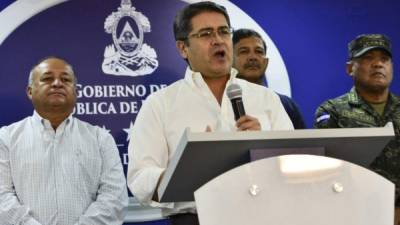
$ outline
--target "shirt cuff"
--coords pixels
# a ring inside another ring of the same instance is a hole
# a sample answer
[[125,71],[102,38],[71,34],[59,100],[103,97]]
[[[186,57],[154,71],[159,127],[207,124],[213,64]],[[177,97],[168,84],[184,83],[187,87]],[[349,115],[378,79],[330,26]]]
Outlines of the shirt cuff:
[[165,169],[160,168],[156,167],[152,167],[148,168],[142,170],[140,174],[137,175],[129,185],[129,187],[134,196],[139,200],[139,202],[145,205],[149,205],[152,201],[152,198],[155,191],[157,191],[157,185],[159,181],[161,175],[164,171]]

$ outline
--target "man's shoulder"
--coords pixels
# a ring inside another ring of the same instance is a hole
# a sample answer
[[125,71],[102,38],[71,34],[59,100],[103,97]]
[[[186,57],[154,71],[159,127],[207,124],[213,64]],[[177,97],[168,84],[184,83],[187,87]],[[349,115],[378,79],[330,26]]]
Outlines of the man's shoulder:
[[253,83],[241,78],[236,78],[238,77],[234,78],[234,82],[235,82],[242,87],[250,88],[261,89],[265,89],[266,87],[262,85]]
[[27,125],[31,121],[32,117],[33,116],[29,116],[24,118],[23,119],[12,123],[8,125],[6,125],[2,127],[1,128],[2,131],[7,133],[11,133],[16,130],[20,130]]
[[247,91],[251,93],[253,95],[258,93],[261,94],[274,95],[278,96],[277,95],[272,89],[265,86],[264,85],[256,84],[240,78],[236,78],[236,81],[241,87],[245,93]]
[[153,101],[157,99],[162,100],[166,99],[164,98],[169,98],[178,92],[181,86],[183,85],[184,81],[183,79],[180,79],[168,85],[168,86],[158,90],[152,93],[148,96],[147,95],[146,101],[152,99]]
[[371,123],[371,117],[366,115],[365,110],[361,107],[363,103],[360,100],[356,93],[353,90],[349,92],[335,98],[327,100],[320,105],[315,112],[314,127],[319,128],[327,128],[350,127],[359,127],[366,124]]
[[81,119],[74,116],[72,116],[72,118],[77,125],[81,126],[89,128],[87,129],[98,130],[103,130],[103,128],[98,125],[94,124],[91,123]]
[[289,96],[278,93],[276,93],[279,97],[283,105],[297,106],[297,105],[292,98],[289,97]]
[[351,93],[346,93],[342,95],[331,99],[329,99],[323,102],[320,106],[321,107],[330,107],[341,108],[346,107],[348,106],[350,101],[351,101]]
[[75,117],[72,117],[74,125],[74,126],[78,129],[73,132],[79,132],[84,134],[82,135],[92,135],[98,137],[102,137],[110,135],[110,134],[104,126],[102,127],[92,124],[88,122]]
[[32,116],[28,116],[23,119],[0,128],[0,139],[7,144],[11,144],[7,142],[9,142],[12,140],[16,139],[26,130],[29,125],[32,118]]
[[116,143],[114,138],[108,129],[104,126],[100,126],[92,124],[74,117],[73,117],[73,123],[70,129],[70,134],[74,141],[81,143],[82,146],[86,146],[90,149],[95,151],[92,153],[96,155],[96,152],[101,152],[113,149],[113,150],[117,149]]
[[301,114],[299,108],[297,104],[293,99],[288,96],[279,93],[275,93],[279,96],[281,102],[285,109],[288,114],[297,113],[297,114]]
[[390,95],[392,100],[395,104],[399,104],[400,106],[400,96],[395,94],[396,93],[390,92]]

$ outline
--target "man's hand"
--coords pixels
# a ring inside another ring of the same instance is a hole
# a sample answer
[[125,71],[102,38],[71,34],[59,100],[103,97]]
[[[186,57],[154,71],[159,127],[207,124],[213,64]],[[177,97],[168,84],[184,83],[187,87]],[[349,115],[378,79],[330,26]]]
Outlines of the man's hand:
[[237,120],[236,125],[239,131],[254,130],[261,130],[261,127],[259,122],[257,118],[249,116],[250,115],[246,115],[242,116]]
[[157,185],[153,194],[152,200],[158,202],[159,202],[158,189],[159,186],[162,179],[164,175],[165,171],[163,171],[160,176],[158,181]]

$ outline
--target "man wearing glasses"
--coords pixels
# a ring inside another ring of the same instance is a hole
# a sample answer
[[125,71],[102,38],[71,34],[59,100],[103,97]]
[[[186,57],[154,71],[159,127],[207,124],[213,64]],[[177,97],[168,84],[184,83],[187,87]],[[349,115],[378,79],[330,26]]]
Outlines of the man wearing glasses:
[[[159,181],[173,156],[184,130],[189,127],[192,132],[221,131],[283,130],[293,129],[292,124],[281,103],[278,96],[272,91],[264,87],[236,78],[237,71],[232,68],[233,49],[232,44],[232,31],[229,18],[225,8],[212,2],[199,2],[185,7],[176,15],[174,23],[174,33],[179,54],[189,63],[184,78],[149,96],[143,105],[136,119],[131,135],[129,147],[128,185],[133,194],[142,204],[161,208],[164,215],[170,217],[172,224],[198,224],[194,202],[159,203],[156,191]],[[226,87],[233,83],[237,84],[241,87],[243,101],[246,114],[235,121],[232,106],[226,92]]]

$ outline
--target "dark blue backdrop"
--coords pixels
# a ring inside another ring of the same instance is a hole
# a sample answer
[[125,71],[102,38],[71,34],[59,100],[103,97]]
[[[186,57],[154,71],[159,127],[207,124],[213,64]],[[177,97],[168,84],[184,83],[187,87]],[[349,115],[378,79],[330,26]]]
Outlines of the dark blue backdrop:
[[[357,35],[363,33],[385,33],[393,40],[394,54],[394,67],[395,74],[392,89],[395,93],[400,94],[399,89],[400,83],[396,75],[397,67],[399,60],[400,48],[398,42],[400,35],[400,19],[397,18],[400,11],[400,2],[393,0],[383,0],[378,3],[372,0],[332,0],[328,1],[308,0],[291,0],[269,1],[243,0],[230,0],[252,17],[267,33],[279,50],[286,65],[291,83],[292,96],[300,106],[308,126],[311,127],[314,112],[316,108],[322,101],[342,94],[351,88],[352,82],[350,78],[345,72],[345,64],[347,57],[347,43]],[[0,11],[14,1],[8,0],[0,0]],[[5,77],[13,74],[1,74],[0,80],[6,81]],[[22,108],[26,108],[28,100],[24,98]],[[4,125],[5,118],[0,118],[0,126]],[[23,62],[13,59],[22,66],[27,67]],[[13,99],[8,96],[0,96],[0,99]],[[12,88],[3,83],[2,89]],[[120,138],[125,139],[127,135],[121,133]],[[18,98],[13,104],[19,103]],[[21,117],[26,116],[24,111],[24,115],[17,115]],[[1,62],[6,60],[0,58]]]

